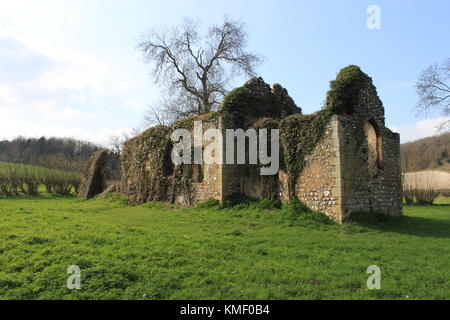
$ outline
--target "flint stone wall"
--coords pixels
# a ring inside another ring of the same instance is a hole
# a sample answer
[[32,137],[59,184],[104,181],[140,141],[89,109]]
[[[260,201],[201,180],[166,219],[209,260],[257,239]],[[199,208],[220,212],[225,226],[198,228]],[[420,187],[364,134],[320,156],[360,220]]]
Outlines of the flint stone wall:
[[[338,108],[328,119],[321,137],[312,150],[301,156],[306,159],[294,183],[293,192],[288,188],[290,177],[282,159],[279,174],[274,176],[260,176],[258,165],[204,164],[200,165],[192,164],[172,165],[171,152],[173,145],[169,138],[174,128],[185,128],[193,132],[192,124],[193,120],[203,120],[203,131],[211,128],[220,129],[225,138],[226,129],[246,129],[259,122],[274,122],[301,111],[282,87],[276,84],[272,89],[260,79],[253,79],[226,99],[230,106],[225,113],[199,116],[182,120],[171,127],[160,127],[152,128],[125,143],[122,159],[122,192],[129,197],[131,204],[139,204],[150,201],[160,201],[192,205],[211,198],[224,201],[228,196],[239,193],[256,198],[273,198],[288,201],[292,194],[312,209],[326,214],[339,223],[345,222],[351,212],[360,211],[377,211],[393,215],[402,215],[402,200],[399,135],[385,127],[384,108],[369,77],[358,85],[356,104],[352,102],[351,108]],[[264,105],[263,114],[260,118],[255,116],[258,110],[255,101]],[[251,118],[242,114],[247,107],[250,111]],[[222,153],[226,154],[226,143]]]
[[[306,165],[297,178],[295,189],[295,194],[298,199],[303,202],[312,209],[326,214],[337,221],[341,221],[341,213],[342,209],[340,180],[339,165],[340,158],[339,153],[339,117],[335,115],[327,126],[323,137],[312,153],[306,156]],[[285,170],[280,170],[279,175],[281,190],[280,196],[283,201],[289,201],[288,184],[288,175]]]

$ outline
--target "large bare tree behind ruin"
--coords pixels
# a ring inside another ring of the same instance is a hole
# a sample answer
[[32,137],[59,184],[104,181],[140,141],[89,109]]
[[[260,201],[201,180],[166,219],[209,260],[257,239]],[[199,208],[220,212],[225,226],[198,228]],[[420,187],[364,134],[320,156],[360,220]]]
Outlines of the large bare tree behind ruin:
[[234,77],[244,74],[250,77],[255,76],[255,69],[263,60],[257,55],[247,51],[248,37],[244,23],[237,21],[233,21],[227,18],[220,24],[211,26],[203,37],[200,33],[200,23],[191,19],[185,18],[181,25],[169,30],[157,31],[153,30],[141,37],[137,47],[143,53],[145,61],[152,65],[151,74],[155,82],[165,88],[165,94],[163,100],[158,108],[149,108],[145,121],[149,124],[167,124],[180,118],[207,113],[216,109],[223,97],[229,89],[230,82]]
[[[415,86],[419,99],[417,106],[418,111],[426,114],[437,111],[444,116],[450,116],[450,58],[447,58],[441,65],[435,64],[432,65],[423,70]],[[447,121],[442,129],[450,129],[450,123]]]

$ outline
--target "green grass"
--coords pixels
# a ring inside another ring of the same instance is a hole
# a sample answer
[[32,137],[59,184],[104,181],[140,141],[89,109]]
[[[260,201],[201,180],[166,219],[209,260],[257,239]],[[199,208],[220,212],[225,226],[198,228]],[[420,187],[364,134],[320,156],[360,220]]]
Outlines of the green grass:
[[437,198],[434,202],[435,204],[442,205],[450,205],[450,198]]
[[[256,204],[225,209],[210,204],[204,208],[185,209],[157,204],[129,207],[120,199],[81,201],[74,198],[42,195],[33,197],[0,198],[0,299],[343,299],[445,299],[450,297],[450,205],[404,207],[405,217],[385,221],[343,225],[317,223],[313,219],[293,220],[280,209],[264,210]],[[368,290],[365,283],[370,275],[365,272],[370,265],[380,265],[382,274],[381,290]],[[78,265],[81,269],[81,290],[68,290],[66,286],[68,265]]]

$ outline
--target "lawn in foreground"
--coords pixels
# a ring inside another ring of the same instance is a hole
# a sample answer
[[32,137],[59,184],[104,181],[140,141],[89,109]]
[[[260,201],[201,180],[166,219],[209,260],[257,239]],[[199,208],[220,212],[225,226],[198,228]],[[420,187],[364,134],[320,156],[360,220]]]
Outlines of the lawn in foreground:
[[[404,207],[405,217],[382,223],[339,225],[321,225],[307,222],[293,223],[283,218],[280,210],[267,211],[254,208],[228,209],[174,209],[156,203],[131,208],[118,201],[102,200],[80,201],[73,198],[41,196],[0,200],[0,299],[342,299],[445,299],[450,297],[450,206],[416,207]],[[377,265],[382,269],[381,290],[368,290],[365,283],[370,275],[365,272],[370,265]],[[66,286],[68,265],[78,265],[81,269],[81,290],[69,290]]]

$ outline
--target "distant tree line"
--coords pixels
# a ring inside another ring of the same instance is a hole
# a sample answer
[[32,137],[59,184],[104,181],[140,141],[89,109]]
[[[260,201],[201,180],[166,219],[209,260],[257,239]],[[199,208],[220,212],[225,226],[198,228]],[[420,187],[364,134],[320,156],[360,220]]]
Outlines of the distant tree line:
[[10,141],[6,140],[0,142],[0,162],[9,162],[21,164],[27,164],[41,166],[53,169],[75,172],[82,172],[92,153],[100,149],[100,147],[92,143],[70,138],[29,138],[19,137]]
[[403,172],[409,172],[420,171],[430,169],[442,169],[450,171],[450,133],[443,134],[418,140],[413,142],[407,143],[401,145],[401,163]]

